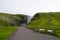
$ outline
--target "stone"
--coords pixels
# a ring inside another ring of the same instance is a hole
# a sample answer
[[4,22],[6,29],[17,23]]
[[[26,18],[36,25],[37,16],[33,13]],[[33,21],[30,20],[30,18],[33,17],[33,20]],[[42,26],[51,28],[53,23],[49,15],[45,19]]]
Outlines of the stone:
[[45,29],[39,29],[39,31],[45,31]]
[[46,31],[52,33],[54,31],[52,30],[48,30]]

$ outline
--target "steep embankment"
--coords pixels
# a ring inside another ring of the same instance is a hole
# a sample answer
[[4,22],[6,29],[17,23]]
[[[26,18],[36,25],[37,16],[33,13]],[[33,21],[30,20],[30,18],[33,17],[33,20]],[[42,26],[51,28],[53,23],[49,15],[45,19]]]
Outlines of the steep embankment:
[[18,14],[14,15],[9,14],[5,13],[0,13],[0,25],[3,26],[20,26],[20,24],[24,22],[24,17],[25,15]]
[[27,27],[34,30],[37,29],[42,29],[49,30],[53,30],[53,31],[55,34],[56,35],[59,37],[60,37],[60,12],[51,12],[49,13],[38,13],[34,16],[32,20],[28,25]]

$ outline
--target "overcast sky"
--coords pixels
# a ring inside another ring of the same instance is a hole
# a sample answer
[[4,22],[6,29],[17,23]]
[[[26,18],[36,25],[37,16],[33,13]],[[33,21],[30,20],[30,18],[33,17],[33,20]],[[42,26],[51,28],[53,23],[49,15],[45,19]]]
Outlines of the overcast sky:
[[56,12],[56,11],[60,12],[60,0],[0,0],[0,12],[7,12],[13,14],[24,14],[31,15],[31,16],[38,12]]

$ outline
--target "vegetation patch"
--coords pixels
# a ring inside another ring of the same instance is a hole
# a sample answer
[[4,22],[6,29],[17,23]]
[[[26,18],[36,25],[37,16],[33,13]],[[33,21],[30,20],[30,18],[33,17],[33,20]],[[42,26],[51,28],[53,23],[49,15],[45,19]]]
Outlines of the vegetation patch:
[[0,26],[0,40],[6,40],[15,30],[19,27],[15,27],[9,26],[10,27],[5,26]]

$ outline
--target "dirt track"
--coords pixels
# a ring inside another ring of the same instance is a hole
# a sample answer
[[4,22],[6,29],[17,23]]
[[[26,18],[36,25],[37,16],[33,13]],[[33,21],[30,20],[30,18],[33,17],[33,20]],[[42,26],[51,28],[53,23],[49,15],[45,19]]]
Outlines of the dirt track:
[[7,39],[10,40],[57,40],[59,39],[55,37],[50,35],[42,34],[34,32],[31,30],[24,27],[20,27],[10,38]]

